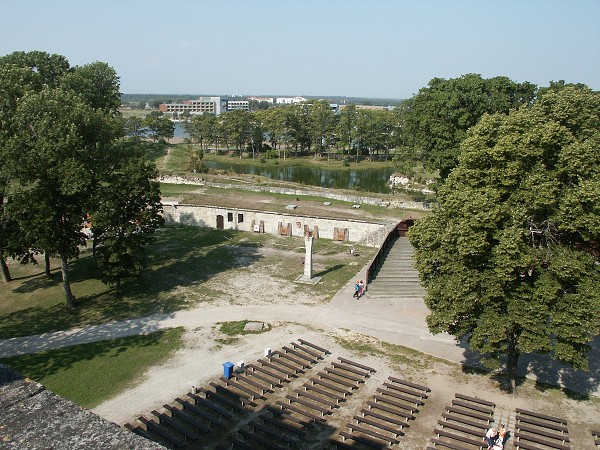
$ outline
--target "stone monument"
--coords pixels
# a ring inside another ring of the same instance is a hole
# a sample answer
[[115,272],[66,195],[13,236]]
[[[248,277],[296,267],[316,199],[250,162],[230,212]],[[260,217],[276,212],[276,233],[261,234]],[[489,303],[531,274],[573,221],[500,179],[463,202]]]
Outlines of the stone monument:
[[312,249],[314,237],[308,233],[305,236],[305,248],[304,269],[304,273],[295,280],[297,282],[304,283],[317,284],[321,279],[321,277],[313,277],[312,254]]

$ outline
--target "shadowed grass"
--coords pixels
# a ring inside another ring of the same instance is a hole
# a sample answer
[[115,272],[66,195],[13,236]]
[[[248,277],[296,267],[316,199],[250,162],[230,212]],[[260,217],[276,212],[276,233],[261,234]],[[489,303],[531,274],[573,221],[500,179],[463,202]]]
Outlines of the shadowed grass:
[[1,363],[42,384],[51,391],[74,402],[79,405],[88,408],[94,407],[129,387],[150,367],[160,363],[181,345],[182,327],[169,330],[159,331],[146,335],[121,338],[74,346],[32,354],[8,358],[0,359]]

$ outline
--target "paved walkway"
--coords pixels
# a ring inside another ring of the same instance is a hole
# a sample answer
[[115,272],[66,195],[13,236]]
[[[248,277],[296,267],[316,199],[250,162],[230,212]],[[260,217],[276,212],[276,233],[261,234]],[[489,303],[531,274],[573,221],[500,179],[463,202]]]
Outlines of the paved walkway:
[[[366,266],[350,282],[339,291],[329,303],[317,306],[309,306],[293,304],[282,304],[251,306],[237,306],[213,308],[204,306],[195,309],[179,311],[168,314],[158,314],[135,319],[107,323],[51,333],[0,340],[0,357],[13,356],[125,336],[144,334],[163,329],[181,326],[189,329],[218,322],[251,319],[266,321],[286,321],[314,325],[326,331],[343,328],[375,337],[388,342],[402,345],[457,363],[472,363],[472,355],[448,334],[433,335],[428,331],[425,320],[428,310],[421,298],[368,299],[368,295],[359,300],[352,299],[354,279],[366,279]],[[565,370],[547,357],[521,357],[519,370],[521,374],[537,375],[540,380],[556,384],[559,380],[558,375],[562,373],[562,382],[571,389],[600,396],[600,337],[594,341],[590,356],[591,372]]]

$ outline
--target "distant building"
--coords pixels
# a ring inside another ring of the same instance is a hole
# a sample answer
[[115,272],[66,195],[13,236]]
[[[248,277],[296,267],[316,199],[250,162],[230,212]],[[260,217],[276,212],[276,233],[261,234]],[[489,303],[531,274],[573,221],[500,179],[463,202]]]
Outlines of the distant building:
[[308,99],[301,97],[277,97],[276,100],[276,104],[291,104],[300,103],[305,101]]
[[193,114],[208,114],[219,115],[222,110],[221,97],[199,97],[198,99],[188,100],[178,103],[164,103],[159,105],[159,111],[166,113],[176,113],[180,114],[186,112]]
[[247,99],[251,101],[262,102],[266,102],[270,104],[273,104],[274,102],[274,98],[272,97],[250,97]]
[[226,111],[240,110],[249,111],[250,109],[249,104],[249,100],[238,100],[226,99],[222,100],[223,109]]

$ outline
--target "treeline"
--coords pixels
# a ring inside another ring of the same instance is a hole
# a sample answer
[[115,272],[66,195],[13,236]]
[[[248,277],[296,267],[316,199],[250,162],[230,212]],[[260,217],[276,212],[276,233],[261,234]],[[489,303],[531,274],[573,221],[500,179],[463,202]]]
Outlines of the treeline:
[[0,202],[0,267],[4,283],[12,279],[5,259],[11,257],[23,263],[35,262],[38,255],[45,255],[46,273],[50,277],[49,259],[59,257],[67,307],[74,307],[75,299],[70,286],[68,260],[77,256],[87,241],[86,227],[91,230],[95,260],[100,278],[108,284],[115,285],[117,294],[122,280],[140,274],[144,267],[144,247],[152,238],[153,233],[162,223],[159,183],[155,181],[157,174],[154,164],[146,159],[141,143],[126,137],[119,109],[120,104],[119,79],[112,67],[100,62],[72,67],[64,56],[36,51],[32,52],[16,52],[0,58]]

